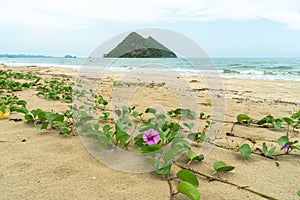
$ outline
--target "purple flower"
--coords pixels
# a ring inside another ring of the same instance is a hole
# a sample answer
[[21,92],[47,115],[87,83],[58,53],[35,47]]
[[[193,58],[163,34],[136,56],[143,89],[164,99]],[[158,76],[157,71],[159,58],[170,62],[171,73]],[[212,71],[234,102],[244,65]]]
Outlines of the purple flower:
[[286,145],[282,146],[281,149],[285,150],[287,153],[289,151],[290,147],[287,143]]
[[143,140],[147,143],[146,144],[150,145],[157,144],[158,141],[160,137],[159,133],[153,129],[148,129],[148,130],[144,132],[143,136]]

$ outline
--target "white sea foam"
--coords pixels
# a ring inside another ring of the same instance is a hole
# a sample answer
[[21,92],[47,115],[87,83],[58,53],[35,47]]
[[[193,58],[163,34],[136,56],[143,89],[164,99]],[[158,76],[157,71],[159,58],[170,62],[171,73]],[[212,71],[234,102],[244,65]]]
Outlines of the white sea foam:
[[68,58],[0,58],[0,63],[15,66],[27,66],[31,65],[42,66],[51,66],[71,68],[77,70],[86,70],[86,69],[95,71],[103,70],[104,66],[106,71],[118,72],[123,73],[127,73],[136,68],[143,68],[144,73],[177,73],[181,75],[217,76],[232,78],[268,79],[273,80],[289,80],[300,81],[300,58],[227,58],[199,59],[194,58],[192,59],[185,59],[181,58],[175,59],[123,59],[102,59]]

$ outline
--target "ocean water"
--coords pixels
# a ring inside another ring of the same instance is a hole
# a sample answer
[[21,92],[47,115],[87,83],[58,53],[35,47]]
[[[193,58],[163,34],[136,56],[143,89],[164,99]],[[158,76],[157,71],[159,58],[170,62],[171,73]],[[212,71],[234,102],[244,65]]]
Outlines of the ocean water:
[[192,75],[215,76],[243,78],[281,80],[289,80],[300,81],[300,58],[209,58],[193,58],[189,59],[177,58],[176,59],[172,58],[147,59],[143,58],[133,59],[124,58],[120,59],[104,58],[106,59],[78,58],[0,58],[0,63],[15,66],[26,66],[30,65],[43,66],[52,66],[67,67],[79,70],[89,66],[89,67],[93,66],[95,70],[99,66],[106,66],[105,70],[120,72],[129,72],[134,69],[138,68],[151,69],[151,71],[155,70],[156,73],[177,73],[181,75]]

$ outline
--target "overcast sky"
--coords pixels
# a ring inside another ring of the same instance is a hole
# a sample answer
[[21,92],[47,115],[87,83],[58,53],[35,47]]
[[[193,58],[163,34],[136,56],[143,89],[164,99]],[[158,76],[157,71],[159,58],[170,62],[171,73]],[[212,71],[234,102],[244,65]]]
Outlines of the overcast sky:
[[149,1],[135,0],[118,1],[113,0],[27,0],[0,0],[0,53],[6,53],[17,54],[21,53],[30,54],[39,54],[61,56],[68,54],[79,56],[88,56],[99,44],[120,33],[142,28],[159,28],[173,30],[185,35],[196,42],[212,57],[300,57],[300,0],[153,0]]

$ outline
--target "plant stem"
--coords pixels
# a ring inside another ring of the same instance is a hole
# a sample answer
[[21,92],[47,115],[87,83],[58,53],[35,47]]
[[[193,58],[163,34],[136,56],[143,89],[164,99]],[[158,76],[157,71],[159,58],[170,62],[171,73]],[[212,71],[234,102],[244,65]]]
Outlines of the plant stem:
[[240,186],[235,183],[225,180],[221,179],[217,177],[206,174],[202,172],[200,172],[196,170],[192,169],[177,162],[174,162],[177,166],[183,169],[189,170],[190,171],[201,176],[208,178],[209,180],[213,180],[217,181],[230,185],[237,187],[238,189],[242,189],[250,192],[260,196],[269,200],[278,200],[277,198],[267,195],[249,188],[248,187]]
[[[259,153],[253,151],[250,153],[254,154],[267,158],[272,159],[276,159],[277,156],[285,156],[283,155],[291,156],[300,156],[300,154],[292,153],[287,154],[285,153],[279,154],[275,154],[270,157],[268,156],[264,156]],[[236,147],[228,147],[216,144],[212,142],[208,142],[211,144],[219,148],[221,148],[232,151],[238,152],[238,150],[236,150]],[[276,158],[273,158],[274,157]]]
[[291,153],[287,154],[285,153],[281,153],[283,154],[278,154],[272,155],[276,157],[279,156],[285,156],[283,155],[292,156],[300,156],[300,154]]
[[237,123],[236,122],[234,123],[233,124],[231,128],[230,133],[232,133],[234,128]]
[[167,179],[168,184],[169,188],[170,196],[170,200],[173,200],[174,198],[174,196],[172,184],[171,182],[172,178],[170,178],[170,174],[168,174]]

